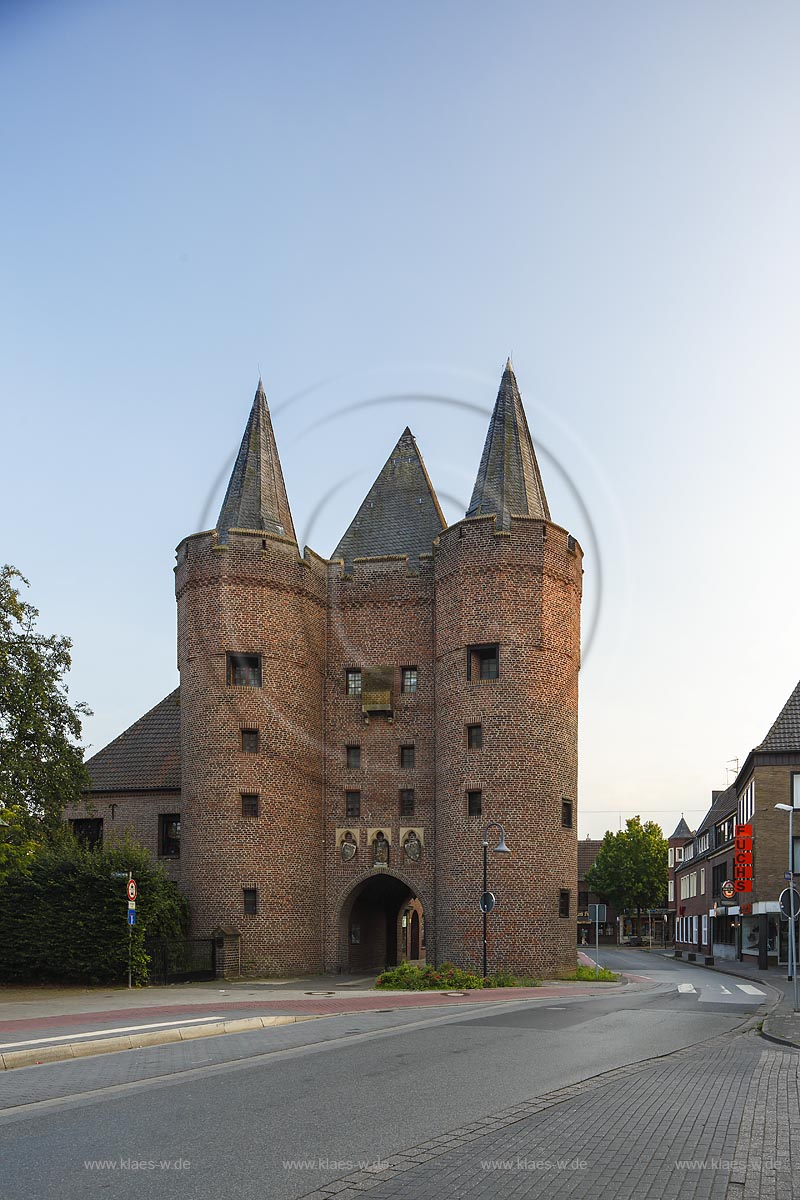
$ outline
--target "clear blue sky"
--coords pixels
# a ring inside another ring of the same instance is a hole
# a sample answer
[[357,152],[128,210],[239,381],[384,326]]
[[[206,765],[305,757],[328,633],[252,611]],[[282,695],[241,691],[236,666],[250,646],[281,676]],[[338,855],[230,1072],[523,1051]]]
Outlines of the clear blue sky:
[[[172,566],[180,537],[214,521],[225,485],[218,482],[239,442],[260,369],[270,400],[296,523],[318,553],[329,554],[406,423],[411,425],[451,521],[464,514],[505,356],[512,351],[555,519],[575,532],[586,549],[585,628],[599,618],[582,674],[580,833],[596,836],[637,810],[671,827],[682,811],[696,824],[731,760],[760,740],[800,675],[798,504],[800,269],[800,9],[795,3],[405,3],[247,3],[6,0],[0,7],[3,200],[0,230],[3,557],[29,576],[44,628],[74,637],[71,693],[95,709],[86,736],[96,750],[177,684]],[[486,416],[436,402],[438,395],[486,407]],[[419,397],[353,409],[359,401],[400,395]]]

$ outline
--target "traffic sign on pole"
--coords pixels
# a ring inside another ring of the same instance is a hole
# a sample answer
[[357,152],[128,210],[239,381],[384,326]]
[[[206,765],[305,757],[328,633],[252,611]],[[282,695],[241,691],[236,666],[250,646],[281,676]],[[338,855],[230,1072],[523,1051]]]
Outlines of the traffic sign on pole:
[[128,925],[132,926],[136,924],[136,910],[129,910],[128,915]]
[[127,886],[127,893],[129,901],[135,901],[137,897],[137,887],[136,882],[133,878],[129,878]]
[[792,907],[795,921],[800,917],[800,893],[795,889],[786,888],[781,893],[779,899],[779,904],[782,915],[788,919],[791,919],[792,913]]
[[480,908],[483,913],[489,913],[493,911],[496,901],[494,894],[489,891],[487,891],[482,894],[480,902]]

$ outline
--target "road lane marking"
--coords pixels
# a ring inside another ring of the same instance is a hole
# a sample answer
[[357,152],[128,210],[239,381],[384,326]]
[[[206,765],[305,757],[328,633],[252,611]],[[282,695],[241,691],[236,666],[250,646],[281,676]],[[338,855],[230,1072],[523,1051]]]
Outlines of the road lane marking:
[[692,984],[688,983],[683,983],[678,985],[678,992],[685,994],[696,993],[696,989]]
[[764,996],[767,994],[752,984],[737,984],[736,987],[743,992],[749,995]]
[[203,1023],[224,1019],[222,1016],[206,1016],[195,1018],[178,1018],[168,1021],[130,1026],[70,1033],[68,1034],[0,1044],[0,1052],[8,1050],[16,1050],[46,1043],[73,1042],[78,1039],[112,1035],[180,1025],[189,1025],[195,1023]]
[[730,990],[725,987],[724,985],[720,985],[722,993],[728,995],[732,994]]

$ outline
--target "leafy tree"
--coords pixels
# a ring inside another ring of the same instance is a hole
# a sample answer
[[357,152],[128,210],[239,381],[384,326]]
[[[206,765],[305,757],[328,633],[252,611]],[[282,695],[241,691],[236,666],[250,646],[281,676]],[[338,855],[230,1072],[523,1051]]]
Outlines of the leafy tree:
[[71,639],[37,632],[38,610],[22,598],[19,585],[29,584],[17,569],[6,564],[0,573],[0,821],[0,842],[4,847],[0,867],[24,860],[31,840],[52,835],[59,827],[64,806],[78,801],[88,782],[81,744],[81,718],[92,714],[84,703],[70,704],[65,678],[71,666]]
[[638,816],[626,820],[626,830],[606,833],[594,864],[585,875],[587,888],[620,911],[657,907],[663,904],[666,895],[668,876],[668,846],[661,829],[656,823],[648,821],[643,824]]

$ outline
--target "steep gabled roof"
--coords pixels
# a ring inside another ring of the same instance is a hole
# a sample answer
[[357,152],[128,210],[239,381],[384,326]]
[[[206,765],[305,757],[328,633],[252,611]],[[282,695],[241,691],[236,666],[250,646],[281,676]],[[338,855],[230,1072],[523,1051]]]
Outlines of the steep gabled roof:
[[175,690],[115,739],[86,762],[91,781],[90,792],[166,789],[181,789],[180,754],[180,689]]
[[408,554],[410,561],[416,560],[420,553],[431,553],[433,541],[447,525],[411,430],[407,427],[330,558],[345,560],[345,570],[351,570],[353,559]]
[[800,681],[795,688],[761,744],[754,749],[759,752],[791,752],[800,750]]
[[498,528],[510,529],[512,515],[530,516],[550,520],[550,513],[517,382],[509,359],[505,367],[488,431],[467,517],[496,513]]
[[675,830],[668,840],[670,841],[674,839],[690,839],[693,835],[684,818],[683,814]]
[[737,797],[735,783],[726,789],[712,792],[712,804],[696,831],[697,836],[702,834],[724,818],[737,811]]
[[229,529],[261,530],[296,539],[295,533],[263,383],[260,378],[245,431],[224,499],[217,524],[220,540],[225,542]]

